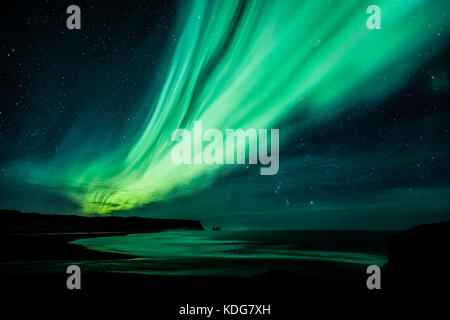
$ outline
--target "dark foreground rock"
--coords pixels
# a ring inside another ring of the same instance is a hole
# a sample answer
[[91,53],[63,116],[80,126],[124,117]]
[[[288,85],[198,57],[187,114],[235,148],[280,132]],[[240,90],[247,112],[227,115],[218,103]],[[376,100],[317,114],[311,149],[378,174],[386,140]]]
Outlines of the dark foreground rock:
[[392,236],[388,246],[388,263],[384,266],[382,274],[382,286],[389,291],[414,293],[435,292],[447,290],[450,280],[450,222],[443,222],[419,226],[396,234]]

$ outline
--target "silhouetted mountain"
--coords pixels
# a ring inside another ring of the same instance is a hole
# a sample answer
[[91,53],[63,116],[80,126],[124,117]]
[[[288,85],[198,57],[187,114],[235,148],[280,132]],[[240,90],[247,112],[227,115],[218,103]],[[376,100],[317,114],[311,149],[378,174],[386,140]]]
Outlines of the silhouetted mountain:
[[90,217],[71,215],[63,215],[28,213],[22,213],[18,211],[8,210],[0,210],[0,234],[5,235],[30,234],[55,233],[97,233],[101,232],[122,233],[140,233],[160,231],[172,229],[203,230],[200,221],[188,220],[158,219],[154,219],[138,217]]
[[384,266],[382,274],[382,286],[388,290],[414,293],[415,292],[428,292],[427,289],[438,289],[447,290],[450,280],[449,272],[450,268],[450,222],[443,222],[419,226],[396,234],[392,236],[388,246],[388,263]]

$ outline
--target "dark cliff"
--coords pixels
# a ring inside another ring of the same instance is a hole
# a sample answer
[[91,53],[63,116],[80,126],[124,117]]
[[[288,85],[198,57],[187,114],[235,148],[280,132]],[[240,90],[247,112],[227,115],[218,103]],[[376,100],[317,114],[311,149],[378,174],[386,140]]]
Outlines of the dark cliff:
[[450,271],[450,222],[442,222],[419,226],[400,232],[392,236],[388,246],[388,263],[384,266],[382,274],[382,287],[390,290],[414,293],[415,292],[424,292],[427,290],[446,289],[450,282],[449,269]]
[[22,213],[18,211],[6,210],[0,210],[0,234],[5,235],[30,234],[57,233],[97,233],[101,232],[122,233],[138,233],[153,232],[174,229],[197,230],[204,230],[200,222],[201,221],[187,220],[158,219],[137,217],[90,217],[70,215],[61,215],[30,213]]

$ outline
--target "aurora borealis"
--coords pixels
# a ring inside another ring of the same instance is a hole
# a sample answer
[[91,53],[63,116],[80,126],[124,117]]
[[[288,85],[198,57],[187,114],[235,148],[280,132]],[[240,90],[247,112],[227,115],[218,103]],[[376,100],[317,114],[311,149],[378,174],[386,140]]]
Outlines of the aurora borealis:
[[[382,11],[382,30],[368,30],[366,8],[371,2],[346,0],[334,1],[297,0],[263,1],[196,1],[140,4],[114,1],[97,7],[80,2],[84,26],[78,31],[64,30],[65,10],[43,7],[31,18],[22,13],[17,23],[19,30],[3,34],[2,63],[2,96],[0,120],[1,158],[0,203],[3,208],[62,213],[139,215],[163,217],[193,218],[238,228],[254,227],[357,228],[396,227],[448,218],[450,214],[448,72],[448,46],[450,3],[444,0],[376,1]],[[193,128],[194,121],[202,121],[207,128],[280,128],[280,172],[275,176],[261,177],[257,166],[205,165],[174,165],[170,158],[172,132],[178,128]],[[19,28],[21,20],[30,22]],[[100,7],[104,15],[98,18]]]

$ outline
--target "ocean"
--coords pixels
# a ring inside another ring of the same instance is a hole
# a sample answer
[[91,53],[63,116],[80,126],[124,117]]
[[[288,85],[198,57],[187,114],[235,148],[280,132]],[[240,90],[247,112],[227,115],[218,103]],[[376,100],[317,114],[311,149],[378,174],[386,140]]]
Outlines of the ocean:
[[341,230],[264,230],[260,231],[177,231],[119,236],[78,239],[70,243],[81,245],[95,251],[125,254],[134,256],[135,258],[110,261],[80,261],[84,269],[93,272],[127,272],[157,275],[212,276],[249,277],[265,273],[271,267],[305,277],[336,278],[349,278],[357,276],[364,272],[368,265],[384,265],[387,260],[387,245],[389,238],[395,231]]

